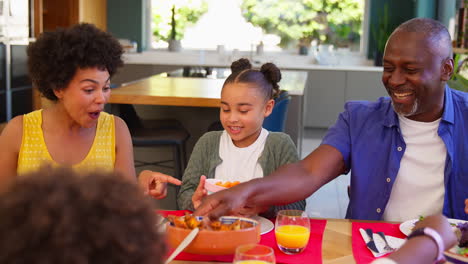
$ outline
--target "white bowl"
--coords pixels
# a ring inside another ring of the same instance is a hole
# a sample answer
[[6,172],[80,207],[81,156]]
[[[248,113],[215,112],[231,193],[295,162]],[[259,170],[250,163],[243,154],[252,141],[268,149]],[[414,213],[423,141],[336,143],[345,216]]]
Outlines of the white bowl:
[[229,182],[236,182],[234,181],[225,181],[218,179],[207,179],[204,186],[208,193],[209,194],[220,191],[228,188],[215,184],[220,182],[224,184],[224,183]]

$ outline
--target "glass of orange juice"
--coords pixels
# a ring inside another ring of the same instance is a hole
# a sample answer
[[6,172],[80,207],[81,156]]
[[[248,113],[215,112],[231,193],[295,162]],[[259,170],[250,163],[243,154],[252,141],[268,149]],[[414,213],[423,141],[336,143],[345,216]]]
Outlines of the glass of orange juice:
[[275,230],[275,234],[278,247],[283,252],[287,254],[296,254],[302,252],[305,248],[309,240],[310,234],[310,223],[309,219],[307,215],[304,211],[300,210],[281,210],[278,214],[276,219]]
[[257,244],[247,244],[236,247],[236,251],[233,263],[236,264],[275,264],[276,262],[275,258],[274,251],[271,247],[266,246]]

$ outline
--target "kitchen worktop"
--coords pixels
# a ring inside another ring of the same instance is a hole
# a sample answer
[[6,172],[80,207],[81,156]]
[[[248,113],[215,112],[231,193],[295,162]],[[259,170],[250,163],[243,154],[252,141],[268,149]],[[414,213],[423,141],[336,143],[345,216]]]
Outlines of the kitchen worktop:
[[185,50],[178,52],[156,51],[148,51],[140,53],[124,53],[124,60],[126,64],[166,65],[179,66],[199,66],[222,67],[229,67],[232,61],[236,60],[242,57],[248,58],[254,66],[259,66],[266,62],[274,62],[280,69],[297,70],[327,70],[350,71],[362,71],[381,72],[383,67],[378,67],[372,66],[372,61],[364,60],[362,55],[354,53],[335,52],[335,65],[323,65],[317,64],[316,58],[312,55],[305,56],[284,52],[266,52],[260,56],[250,52],[227,51],[219,54],[215,51],[199,50]]

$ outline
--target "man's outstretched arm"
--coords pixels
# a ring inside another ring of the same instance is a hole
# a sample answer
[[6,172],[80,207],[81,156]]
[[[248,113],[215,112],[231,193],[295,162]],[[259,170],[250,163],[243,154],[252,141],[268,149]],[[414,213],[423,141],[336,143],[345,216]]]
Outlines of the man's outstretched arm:
[[292,203],[292,202],[304,199],[313,193],[321,187],[341,174],[345,171],[345,167],[342,155],[338,150],[329,145],[321,145],[304,159],[296,163],[283,166],[269,176],[260,179],[256,179],[243,183],[231,188],[206,197],[195,212],[198,215],[207,215],[214,217],[231,214],[237,214],[244,206],[254,206],[258,207]]

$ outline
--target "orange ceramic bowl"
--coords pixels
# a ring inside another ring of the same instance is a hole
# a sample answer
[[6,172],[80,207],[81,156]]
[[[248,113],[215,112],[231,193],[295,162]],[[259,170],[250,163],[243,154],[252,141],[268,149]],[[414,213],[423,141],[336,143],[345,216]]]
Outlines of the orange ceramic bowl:
[[[245,221],[253,223],[254,227],[237,230],[225,231],[200,230],[195,238],[184,250],[184,252],[208,255],[219,255],[234,254],[237,246],[245,244],[256,243],[260,242],[260,224],[255,220],[247,218],[230,216],[225,216],[220,218],[220,221],[224,223],[231,223],[239,219]],[[192,230],[173,226],[172,224],[168,223],[166,230],[166,235],[168,243],[172,248],[176,248],[189,233]]]

